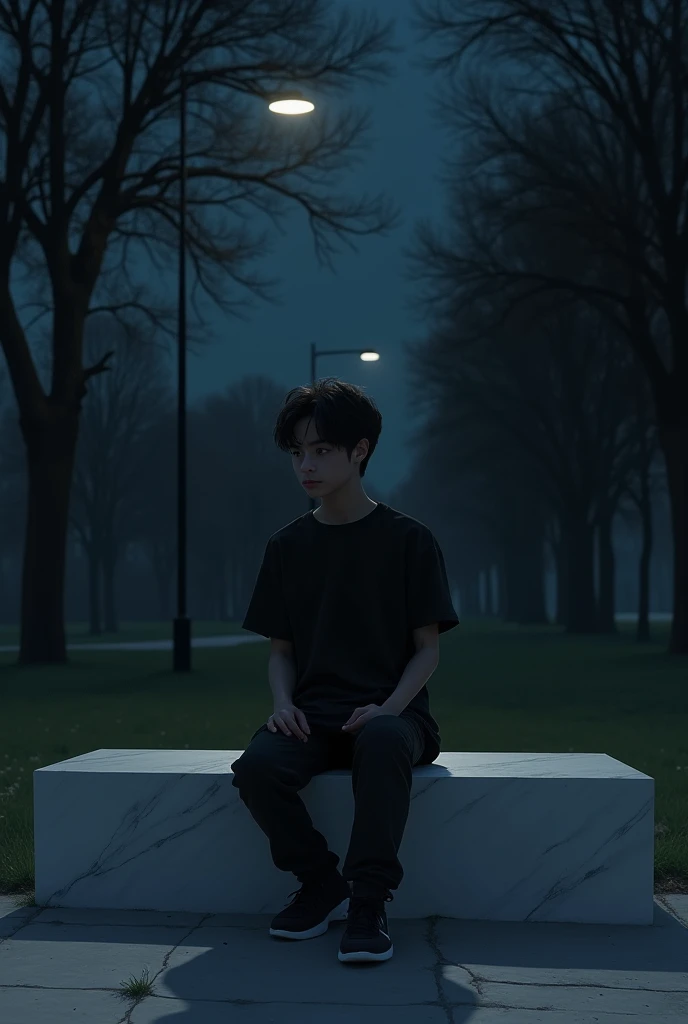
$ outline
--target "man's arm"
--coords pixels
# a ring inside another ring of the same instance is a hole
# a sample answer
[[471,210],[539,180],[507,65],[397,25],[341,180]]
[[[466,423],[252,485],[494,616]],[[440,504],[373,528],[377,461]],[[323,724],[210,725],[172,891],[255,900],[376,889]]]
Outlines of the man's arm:
[[291,703],[296,681],[296,662],[292,643],[281,639],[271,638],[271,650],[268,663],[268,677],[275,708]]
[[386,713],[399,715],[422,688],[434,672],[439,662],[439,638],[438,623],[412,630],[416,652],[409,660],[398,684],[393,693],[381,706]]

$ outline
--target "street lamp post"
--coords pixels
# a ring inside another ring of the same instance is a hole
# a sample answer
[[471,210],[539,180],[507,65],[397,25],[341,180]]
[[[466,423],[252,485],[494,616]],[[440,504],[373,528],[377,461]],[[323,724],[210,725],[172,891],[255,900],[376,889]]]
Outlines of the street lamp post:
[[189,671],[191,667],[191,623],[187,613],[187,442],[186,415],[186,95],[187,80],[186,73],[182,68],[180,98],[180,217],[178,295],[178,399],[177,422],[177,614],[173,626],[173,671]]
[[[310,359],[311,367],[310,374],[311,382],[315,384],[316,376],[316,360],[317,356],[325,354],[331,355],[350,354],[358,354],[363,361],[376,361],[380,358],[379,353],[368,349],[325,350],[317,350],[314,342],[310,345]],[[316,499],[310,498],[309,500],[312,510],[317,506]]]
[[[187,490],[186,355],[186,152],[187,92],[188,76],[186,70],[182,68],[180,94],[180,145],[179,149],[180,169],[180,208],[178,296],[178,397],[177,420],[177,614],[173,622],[173,671],[191,671],[191,622],[187,613]],[[297,92],[289,92],[272,97],[268,107],[274,113],[293,116],[311,112],[315,105]]]

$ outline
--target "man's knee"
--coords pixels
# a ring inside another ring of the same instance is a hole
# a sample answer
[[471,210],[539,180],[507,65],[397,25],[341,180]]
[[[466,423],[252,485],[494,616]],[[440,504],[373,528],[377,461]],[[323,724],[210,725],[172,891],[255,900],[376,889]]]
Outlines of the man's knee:
[[378,715],[371,719],[362,727],[359,739],[360,745],[376,749],[383,748],[387,749],[405,745],[405,728],[398,715]]
[[238,782],[242,783],[249,780],[256,781],[268,778],[273,775],[277,764],[276,758],[270,756],[270,751],[263,746],[252,741],[243,753],[230,765],[234,775],[232,784],[236,786]]

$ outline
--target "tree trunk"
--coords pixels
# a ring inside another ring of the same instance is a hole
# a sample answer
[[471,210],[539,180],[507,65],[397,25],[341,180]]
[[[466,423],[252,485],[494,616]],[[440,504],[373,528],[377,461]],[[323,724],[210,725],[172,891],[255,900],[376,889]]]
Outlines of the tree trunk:
[[660,442],[666,461],[674,546],[674,563],[673,618],[669,648],[671,654],[688,654],[688,419],[682,411],[676,423],[660,424],[659,431]]
[[171,575],[170,566],[166,556],[166,550],[164,545],[153,542],[147,545],[147,550],[154,575],[160,613],[162,621],[172,620],[171,587]]
[[7,584],[5,569],[5,556],[0,553],[0,623],[4,623],[9,618],[8,611],[9,605],[8,596],[9,588]]
[[494,618],[498,617],[498,599],[496,581],[496,567],[491,563],[486,572],[487,608],[486,610],[489,617]]
[[230,615],[233,621],[236,621],[243,617],[243,613],[245,610],[242,605],[241,592],[241,582],[242,566],[240,560],[234,555],[231,560],[230,567],[230,584],[231,602]]
[[510,510],[508,520],[503,533],[502,553],[507,609],[506,620],[522,625],[546,624],[548,620],[546,611],[544,563],[544,537],[547,531],[547,520],[542,506],[535,495],[526,491],[515,495]]
[[598,630],[603,633],[616,633],[617,629],[615,617],[615,556],[613,546],[613,523],[614,517],[611,511],[607,509],[601,514],[597,528],[599,582],[598,605]]
[[115,585],[116,581],[117,545],[108,537],[103,546],[102,566],[103,570],[103,586],[104,628],[107,633],[116,633],[119,629],[116,605]]
[[226,556],[222,558],[221,563],[218,569],[219,609],[220,613],[219,621],[225,622],[229,621],[228,608],[228,592],[227,569],[227,559]]
[[234,578],[235,570],[235,558],[231,553],[228,557],[227,567],[228,579],[228,615],[230,620],[234,620],[236,618],[235,611],[235,596],[234,598],[235,586]]
[[566,559],[568,568],[567,577],[567,631],[574,634],[585,633],[594,633],[598,631],[594,579],[594,534],[593,529],[586,521],[574,520],[566,524],[565,540],[567,548]]
[[508,537],[502,545],[501,570],[501,580],[500,578],[502,597],[501,607],[502,615],[502,621],[505,623],[511,623],[515,622],[516,599],[514,592],[514,573],[511,561],[511,551],[510,547],[511,541]]
[[98,547],[95,543],[91,543],[85,548],[88,564],[88,588],[89,610],[89,635],[100,635],[102,631],[101,610],[101,573],[100,558]]
[[27,452],[28,483],[21,605],[21,641],[18,661],[20,665],[67,663],[64,617],[64,595],[70,494],[78,432],[79,406],[59,406],[47,398],[41,411],[19,418]]
[[512,536],[507,543],[503,556],[507,612],[505,620],[522,625],[544,624],[548,622],[546,611],[544,579],[544,554],[542,538],[530,530],[527,535],[525,531],[518,537]]
[[211,592],[214,596],[210,610],[211,614],[207,617],[213,621],[221,621],[222,617],[223,596],[222,577],[221,569],[218,563],[212,572],[212,585]]
[[479,584],[479,575],[477,571],[465,576],[460,587],[462,612],[462,616],[466,618],[479,618],[481,614]]
[[505,572],[503,562],[503,555],[499,555],[496,565],[496,615],[502,621],[506,621],[507,610]]
[[642,547],[639,565],[639,585],[638,614],[636,630],[636,638],[638,642],[646,642],[650,640],[649,610],[650,598],[650,571],[653,537],[652,503],[649,472],[650,468],[649,464],[642,468],[640,480],[640,506],[642,530]]
[[555,622],[558,626],[566,627],[568,622],[568,590],[569,586],[568,579],[567,546],[564,539],[560,539],[554,546],[554,554],[556,566],[556,599]]
[[521,558],[523,562],[523,572],[520,579],[520,602],[519,613],[517,621],[522,625],[545,625],[549,623],[546,607],[545,581],[544,570],[544,543],[541,536],[533,536],[531,544],[524,547],[521,553]]

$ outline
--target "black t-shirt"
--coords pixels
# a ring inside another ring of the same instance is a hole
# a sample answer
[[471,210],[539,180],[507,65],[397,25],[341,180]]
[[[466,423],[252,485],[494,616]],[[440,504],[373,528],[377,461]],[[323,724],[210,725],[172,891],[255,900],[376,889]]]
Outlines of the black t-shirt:
[[[380,502],[370,513],[355,522],[336,525],[320,523],[309,511],[270,536],[242,628],[293,643],[297,669],[293,703],[305,713],[308,722],[340,730],[355,708],[372,703],[382,704],[396,687],[410,658],[415,652],[412,630],[437,622],[440,634],[459,624],[452,602],[443,555],[431,531],[422,523]],[[430,713],[427,685],[405,707],[425,729],[426,745],[421,764],[432,763],[440,753],[440,729]]]

